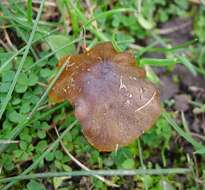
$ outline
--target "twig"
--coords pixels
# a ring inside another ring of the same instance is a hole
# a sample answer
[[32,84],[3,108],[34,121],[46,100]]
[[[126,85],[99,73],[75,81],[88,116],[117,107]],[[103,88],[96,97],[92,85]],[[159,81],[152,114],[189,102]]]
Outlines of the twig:
[[[88,19],[92,18],[94,7],[93,5],[92,7],[90,0],[85,0],[85,2],[87,6],[88,12],[88,16],[87,14],[88,18]],[[96,19],[95,21],[92,22],[92,24],[96,29],[97,30],[98,30],[97,23]]]
[[42,82],[37,82],[38,85],[43,87],[46,88],[48,87],[48,85]]
[[[45,6],[57,7],[57,5],[55,1],[47,1],[46,3],[45,1]],[[33,3],[40,4],[41,2],[41,0],[32,0]],[[28,0],[24,0],[25,2]]]
[[156,92],[154,92],[151,98],[144,104],[134,111],[137,112],[143,109],[149,105],[153,100],[156,94]]
[[0,44],[4,47],[6,51],[10,52],[10,48],[7,46],[8,45],[4,43],[2,39],[0,39]]
[[138,14],[141,14],[142,0],[137,0],[137,8]]
[[145,48],[141,46],[136,44],[129,44],[129,48],[136,50],[142,50],[140,49]]
[[[87,171],[90,171],[90,169],[86,166],[83,164],[72,155],[65,146],[62,141],[61,139],[60,142],[60,143],[62,147],[65,152],[71,159],[71,160],[75,162],[78,166]],[[94,176],[106,184],[113,187],[119,187],[119,186],[115,184],[101,176],[97,175],[92,175]],[[59,135],[58,131],[56,127],[54,127],[55,130],[58,137],[59,137]]]
[[203,0],[189,0],[190,2],[198,4],[202,4],[205,5],[205,1]]
[[48,104],[44,105],[38,108],[37,111],[40,111],[50,107],[50,106],[51,105]]
[[5,140],[1,139],[0,141],[0,145],[3,144],[16,144],[20,142],[16,140]]
[[204,141],[205,141],[205,137],[204,136],[197,133],[191,132],[191,135],[194,137],[196,137]]
[[167,28],[161,29],[160,29],[157,31],[155,31],[159,34],[164,35],[172,33],[183,29],[187,27],[191,24],[191,20],[190,22],[186,22],[182,24]]
[[15,46],[13,45],[7,32],[5,28],[3,31],[4,31],[4,35],[7,42],[10,48],[16,52],[17,50]]

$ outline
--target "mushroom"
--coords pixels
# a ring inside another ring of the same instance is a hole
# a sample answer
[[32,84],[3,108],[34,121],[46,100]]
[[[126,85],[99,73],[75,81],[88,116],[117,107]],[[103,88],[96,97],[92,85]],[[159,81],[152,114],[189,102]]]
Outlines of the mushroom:
[[152,127],[159,116],[161,111],[160,104],[159,92],[153,84],[145,79],[145,71],[141,68],[137,67],[135,60],[132,54],[127,52],[119,53],[115,50],[110,42],[103,43],[100,43],[90,50],[78,55],[74,55],[62,58],[58,66],[60,68],[67,59],[69,62],[52,89],[49,95],[49,99],[55,103],[67,100],[75,107],[75,115],[82,127],[82,131],[89,143],[100,151],[112,151],[119,147],[128,145],[146,131]]

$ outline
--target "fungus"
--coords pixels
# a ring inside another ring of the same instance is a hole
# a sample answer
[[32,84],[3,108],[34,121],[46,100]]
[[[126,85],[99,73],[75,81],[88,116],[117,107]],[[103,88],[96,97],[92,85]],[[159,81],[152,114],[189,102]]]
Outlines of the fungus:
[[55,103],[67,100],[75,107],[75,115],[81,124],[82,131],[89,143],[100,151],[111,151],[116,149],[116,147],[121,147],[129,144],[154,125],[154,123],[160,114],[160,102],[159,93],[156,87],[150,82],[145,79],[145,71],[141,68],[137,67],[135,60],[132,54],[127,52],[121,53],[117,53],[110,42],[106,42],[97,45],[90,50],[78,55],[74,55],[62,58],[58,66],[59,68],[69,58],[69,62],[52,89],[49,95],[49,99]]

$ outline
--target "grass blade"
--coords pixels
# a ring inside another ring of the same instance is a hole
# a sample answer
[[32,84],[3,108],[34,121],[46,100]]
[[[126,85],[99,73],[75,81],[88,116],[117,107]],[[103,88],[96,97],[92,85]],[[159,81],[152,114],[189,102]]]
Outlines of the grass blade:
[[119,9],[114,9],[107,11],[105,11],[96,15],[97,16],[94,16],[89,20],[85,23],[85,27],[89,25],[94,21],[103,17],[104,17],[118,13],[125,12],[136,12],[136,10],[132,8],[117,8]]
[[162,59],[146,58],[142,58],[139,63],[141,67],[142,66],[147,65],[161,67],[168,66],[172,66],[176,64],[177,64],[177,60],[173,59]]
[[32,22],[32,0],[28,0],[27,3],[27,8],[28,6],[27,11],[27,17],[29,22]]
[[[182,55],[177,54],[179,53],[173,53],[173,57],[174,55],[178,60],[182,61],[180,62],[185,65],[194,76],[198,75],[197,74],[196,70],[194,66],[194,64],[193,66],[189,60],[188,60],[184,54]],[[153,32],[151,33],[150,33],[153,37],[153,38],[159,42],[163,47],[167,48],[167,44],[165,43],[164,39],[163,39],[159,36]]]
[[203,149],[205,148],[202,144],[198,142],[194,139],[187,133],[183,131],[171,117],[167,112],[163,112],[162,115],[167,121],[176,131],[176,132],[191,144],[195,147],[196,150]]
[[[99,170],[81,171],[61,172],[53,172],[41,173],[26,175],[21,175],[13,177],[6,178],[0,179],[0,183],[4,183],[9,182],[13,183],[14,181],[19,180],[31,179],[42,178],[60,177],[81,176],[91,176],[95,175],[104,176],[126,176],[145,175],[158,175],[177,174],[183,174],[190,173],[191,171],[191,169],[187,168],[174,168],[170,169],[168,168],[166,169],[145,169],[125,170],[120,169],[116,170]],[[2,190],[4,190],[9,189],[4,187]]]

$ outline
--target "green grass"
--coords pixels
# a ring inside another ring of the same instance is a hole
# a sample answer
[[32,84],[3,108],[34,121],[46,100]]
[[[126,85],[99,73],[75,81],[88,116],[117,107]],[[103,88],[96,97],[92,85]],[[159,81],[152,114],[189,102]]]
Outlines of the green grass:
[[[205,56],[204,49],[205,11],[204,6],[194,5],[185,0],[177,1],[153,0],[137,1],[133,0],[112,2],[91,0],[85,2],[69,0],[63,0],[57,1],[56,8],[51,10],[52,4],[44,0],[38,2],[34,8],[32,0],[18,2],[11,0],[0,2],[0,34],[6,48],[0,46],[0,175],[0,188],[4,190],[9,189],[46,189],[48,183],[59,190],[85,188],[85,184],[81,185],[79,177],[83,176],[90,177],[86,184],[96,189],[108,189],[109,184],[118,185],[120,189],[124,189],[126,184],[129,189],[136,188],[150,190],[158,190],[167,189],[161,184],[167,184],[168,189],[183,189],[196,190],[204,188],[204,161],[205,146],[201,140],[192,136],[192,130],[189,118],[185,119],[186,113],[182,113],[182,120],[178,118],[180,112],[172,107],[174,99],[162,102],[162,107],[168,108],[172,112],[164,111],[154,127],[133,143],[114,152],[108,153],[101,153],[88,144],[81,132],[80,127],[73,114],[73,109],[68,102],[52,105],[48,102],[48,93],[64,69],[66,62],[58,72],[56,66],[61,56],[79,53],[80,46],[84,43],[90,48],[100,41],[112,41],[115,48],[121,51],[129,50],[133,52],[140,67],[144,67],[147,73],[147,78],[159,85],[162,79],[155,72],[156,67],[166,70],[167,76],[171,75],[176,65],[182,64],[190,71],[190,75],[205,77],[204,60]],[[172,47],[168,40],[160,34],[158,26],[170,20],[175,17],[192,17],[196,18],[192,29],[193,39]],[[192,99],[191,110],[193,120],[200,121],[204,113],[204,101],[197,99]],[[64,144],[64,148],[90,170],[83,170],[77,165],[60,145]],[[146,57],[148,53],[163,53],[164,57],[159,59]],[[105,176],[105,181],[97,179],[96,175]],[[176,84],[180,85],[180,80],[175,76]],[[60,135],[56,135],[54,128],[57,127]],[[12,44],[5,37],[5,31],[7,33]],[[152,43],[146,43],[146,39],[152,39]],[[180,176],[187,178],[182,183]],[[189,93],[188,90],[180,93]]]
[[15,75],[15,76],[11,85],[7,94],[6,98],[3,103],[0,110],[0,119],[1,119],[4,112],[6,108],[8,103],[11,98],[13,92],[19,76],[22,69],[30,48],[36,31],[38,23],[39,20],[42,12],[45,0],[43,0],[41,4],[40,9],[39,11],[35,22],[29,39],[27,46],[23,54],[23,56],[20,63]]
[[[78,121],[74,121],[58,138],[58,139],[54,141],[42,155],[37,159],[32,163],[34,164],[32,164],[21,173],[21,175],[24,175],[32,171],[39,163],[40,162],[44,159],[47,154],[53,149],[58,146],[59,143],[68,132],[74,127],[77,122]],[[15,184],[16,181],[15,180],[11,180],[13,181],[7,185],[3,188],[5,190],[9,188],[14,184]]]
[[[12,130],[8,138],[7,136],[7,139],[11,140],[15,138],[20,134],[24,127],[26,127],[26,124],[29,123],[33,115],[34,115],[38,108],[42,103],[44,99],[45,99],[52,87],[55,83],[58,78],[65,68],[67,64],[70,64],[68,63],[70,62],[66,61],[53,79],[52,80],[44,93],[36,104],[32,110],[23,122],[18,125],[17,126],[17,127]],[[6,144],[4,147],[0,147],[0,152],[1,152],[6,148]]]
[[[0,69],[0,73],[4,72],[3,71],[8,65],[11,61],[25,50],[27,46],[25,46],[13,54],[13,56],[12,56],[6,61],[1,65]],[[44,39],[57,31],[55,28],[54,30],[50,32],[47,34],[46,34],[39,39],[36,40],[32,42],[32,44],[37,43],[35,42],[42,40],[46,40]],[[47,56],[49,57],[48,54]]]

